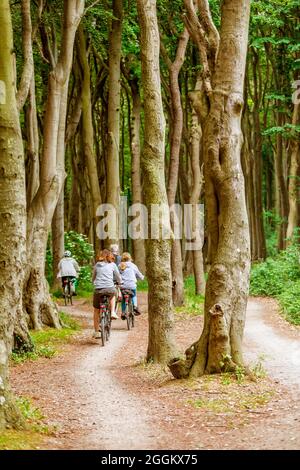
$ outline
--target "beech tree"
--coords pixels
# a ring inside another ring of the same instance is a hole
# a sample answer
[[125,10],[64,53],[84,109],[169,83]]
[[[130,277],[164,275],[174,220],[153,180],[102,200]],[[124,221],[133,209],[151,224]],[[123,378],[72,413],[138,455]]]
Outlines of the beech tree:
[[144,142],[141,161],[143,174],[143,185],[144,201],[151,217],[150,222],[160,229],[158,239],[147,238],[146,243],[146,264],[149,287],[148,298],[149,326],[149,333],[147,357],[150,361],[165,363],[173,357],[175,350],[173,335],[173,320],[171,284],[170,263],[171,241],[162,237],[162,225],[168,223],[165,218],[161,219],[153,214],[152,205],[161,204],[167,207],[167,195],[164,177],[165,131],[165,120],[162,103],[159,60],[159,35],[156,10],[156,0],[137,0],[140,35],[141,55],[145,121]]
[[3,0],[0,6],[0,27],[2,34],[0,45],[0,177],[0,311],[0,431],[4,429],[7,424],[14,425],[19,421],[18,414],[14,407],[10,394],[8,382],[8,360],[13,344],[13,333],[15,324],[17,320],[17,312],[22,306],[22,292],[21,288],[24,276],[24,270],[26,263],[26,197],[23,144],[15,91],[14,55],[13,36],[9,0]]
[[220,41],[212,21],[207,0],[198,2],[200,14],[197,18],[193,3],[187,0],[189,26],[192,37],[197,43],[203,64],[203,86],[210,106],[204,128],[203,139],[205,194],[208,230],[212,246],[212,265],[208,274],[205,296],[205,324],[199,341],[186,351],[186,361],[174,359],[170,364],[171,370],[176,377],[201,375],[205,372],[212,373],[232,369],[237,365],[243,364],[242,351],[242,341],[248,292],[250,265],[250,241],[244,189],[244,179],[241,166],[241,149],[243,140],[241,128],[241,120],[243,105],[243,93],[247,48],[250,5],[250,0],[226,0],[222,3]]
[[45,111],[43,142],[39,187],[28,209],[27,238],[27,249],[31,256],[26,271],[24,290],[24,302],[32,324],[35,329],[40,329],[43,323],[59,328],[58,312],[49,294],[48,285],[44,276],[46,249],[48,234],[54,212],[63,187],[65,175],[65,133],[67,106],[68,86],[72,63],[75,34],[84,10],[84,1],[70,0],[72,1],[64,1],[64,10],[62,28],[62,35],[60,52],[57,60],[52,50],[48,51],[52,69],[49,75],[47,99]]
[[107,184],[106,188],[107,193],[106,202],[115,208],[117,217],[117,222],[116,226],[117,232],[109,242],[118,242],[118,229],[119,225],[118,218],[120,203],[120,187],[119,164],[120,132],[120,96],[121,84],[120,79],[122,32],[123,0],[113,0],[113,17],[111,23],[111,28],[109,38],[109,75],[108,80],[109,84],[108,99],[108,138],[107,161]]

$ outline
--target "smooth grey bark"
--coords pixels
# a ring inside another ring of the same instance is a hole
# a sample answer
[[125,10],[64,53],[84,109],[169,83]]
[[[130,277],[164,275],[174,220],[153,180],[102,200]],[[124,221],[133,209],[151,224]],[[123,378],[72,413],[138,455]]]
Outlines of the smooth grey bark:
[[[131,135],[131,152],[132,160],[131,169],[132,191],[132,200],[133,204],[142,204],[142,191],[141,170],[140,153],[141,155],[140,142],[141,114],[141,102],[139,86],[137,80],[132,80],[129,82],[132,95]],[[145,262],[145,243],[143,239],[135,239],[137,240],[132,240],[134,260],[141,272],[145,272],[146,267]]]
[[21,290],[26,262],[26,200],[25,177],[23,144],[15,93],[13,46],[13,36],[9,0],[2,0],[0,8],[0,28],[1,32],[0,51],[0,152],[0,432],[8,425],[15,426],[20,423],[18,414],[11,398],[8,380],[8,360],[13,344],[13,334],[19,308],[22,303]]
[[223,0],[220,42],[215,66],[210,66],[209,74],[205,78],[205,87],[209,101],[209,113],[204,128],[203,139],[205,191],[208,231],[214,246],[212,253],[212,265],[208,275],[205,296],[205,322],[201,338],[186,351],[186,361],[175,359],[169,364],[174,377],[199,376],[206,372],[213,373],[235,369],[237,365],[243,365],[242,344],[249,284],[250,262],[250,242],[247,211],[245,201],[244,180],[241,165],[241,150],[243,138],[241,130],[241,117],[243,106],[243,93],[247,48],[250,8],[250,0]]
[[[141,32],[140,42],[141,46],[142,74],[142,81],[144,97],[145,128],[144,133],[144,144],[142,154],[143,190],[145,204],[150,214],[152,204],[165,204],[165,216],[162,221],[152,215],[151,223],[162,229],[165,223],[169,228],[169,209],[164,177],[165,131],[165,120],[162,103],[159,58],[160,44],[155,0],[137,0],[138,16]],[[163,239],[160,233],[157,239],[149,238],[146,242],[146,264],[149,287],[148,296],[149,330],[147,360],[166,364],[175,353],[175,346],[173,332],[173,321],[170,264],[171,244],[170,240]]]
[[113,243],[118,243],[119,233],[119,218],[120,196],[119,156],[120,142],[120,93],[121,89],[120,70],[122,38],[123,6],[123,0],[113,0],[113,16],[109,38],[109,70],[108,85],[109,89],[108,96],[108,130],[107,153],[107,164],[106,189],[107,193],[106,202],[114,207],[116,211],[116,233],[111,234],[107,244]]
[[75,34],[81,19],[84,9],[84,0],[64,0],[64,12],[62,20],[62,34],[60,52],[56,62],[52,53],[52,62],[53,68],[49,74],[47,99],[45,110],[43,144],[40,173],[40,183],[39,188],[28,210],[27,239],[27,248],[31,255],[29,264],[26,270],[24,290],[24,303],[30,318],[31,326],[36,329],[42,328],[43,323],[59,328],[60,324],[57,308],[50,298],[49,289],[44,273],[47,240],[54,212],[64,183],[65,175],[64,160],[66,119],[69,79],[72,65]]

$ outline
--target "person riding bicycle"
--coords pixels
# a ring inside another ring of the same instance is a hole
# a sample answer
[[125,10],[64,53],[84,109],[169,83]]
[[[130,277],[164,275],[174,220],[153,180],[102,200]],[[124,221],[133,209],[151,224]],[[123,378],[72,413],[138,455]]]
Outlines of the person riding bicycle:
[[115,286],[115,282],[121,284],[122,279],[118,269],[114,261],[114,256],[111,251],[104,249],[98,254],[93,273],[93,282],[95,289],[93,298],[94,316],[94,330],[93,338],[100,338],[101,336],[99,332],[99,321],[101,297],[105,296],[109,297],[109,301],[111,316],[112,319],[117,319],[118,317],[115,312],[115,306],[117,291]]
[[57,277],[61,279],[63,289],[66,281],[70,281],[73,295],[76,295],[75,288],[75,282],[79,275],[80,268],[76,260],[72,256],[71,252],[67,249],[64,253],[64,257],[60,261],[58,267],[58,273]]
[[[144,275],[140,272],[138,268],[132,261],[132,258],[129,252],[124,252],[122,256],[121,261],[119,268],[121,275],[122,279],[121,290],[131,290],[133,295],[132,296],[132,300],[133,308],[135,315],[140,315],[141,313],[138,308],[137,303],[137,279],[142,280],[144,279]],[[126,306],[125,301],[123,296],[122,301],[122,313],[121,317],[123,320],[126,318],[125,314]]]

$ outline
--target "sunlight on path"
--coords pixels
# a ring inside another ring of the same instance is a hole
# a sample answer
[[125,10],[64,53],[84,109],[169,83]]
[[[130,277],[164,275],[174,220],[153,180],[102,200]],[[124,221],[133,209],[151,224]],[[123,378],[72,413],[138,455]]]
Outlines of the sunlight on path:
[[97,449],[131,449],[156,448],[157,444],[155,433],[148,421],[147,413],[141,401],[126,392],[114,378],[111,372],[112,358],[127,340],[128,334],[124,328],[124,323],[118,320],[114,325],[110,341],[104,348],[96,345],[76,364],[75,377],[76,388],[84,390],[87,396],[85,410],[86,414],[91,417],[88,432],[84,438],[81,437],[79,442],[73,441],[72,448]]

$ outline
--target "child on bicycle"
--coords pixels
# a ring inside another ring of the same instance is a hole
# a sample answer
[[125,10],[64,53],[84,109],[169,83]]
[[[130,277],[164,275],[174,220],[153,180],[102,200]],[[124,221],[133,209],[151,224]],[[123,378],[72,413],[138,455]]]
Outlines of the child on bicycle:
[[118,317],[115,312],[115,306],[117,291],[115,286],[115,282],[120,284],[122,281],[119,271],[114,261],[114,255],[109,250],[105,249],[98,254],[96,264],[93,273],[93,282],[95,289],[93,298],[94,316],[94,330],[93,338],[100,338],[101,336],[99,332],[99,321],[101,297],[106,294],[109,298],[110,310],[112,319],[117,319]]
[[[122,279],[121,290],[131,290],[133,294],[132,298],[132,302],[135,315],[140,315],[141,313],[138,308],[137,303],[137,279],[142,280],[144,279],[144,275],[140,272],[138,268],[132,261],[132,257],[128,252],[124,252],[122,256],[120,265],[119,266],[119,270],[121,274]],[[126,305],[123,297],[122,299],[122,313],[121,318],[123,319],[127,318],[125,316]]]
[[70,280],[72,288],[72,291],[73,295],[76,295],[75,290],[75,282],[77,279],[79,274],[80,268],[77,262],[72,256],[70,251],[66,250],[64,253],[64,257],[60,260],[58,267],[59,272],[58,273],[57,278],[61,278],[62,284],[63,289],[64,289],[65,281],[66,281]]

